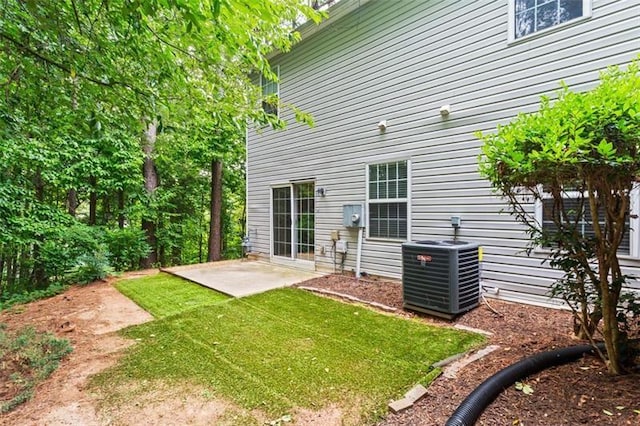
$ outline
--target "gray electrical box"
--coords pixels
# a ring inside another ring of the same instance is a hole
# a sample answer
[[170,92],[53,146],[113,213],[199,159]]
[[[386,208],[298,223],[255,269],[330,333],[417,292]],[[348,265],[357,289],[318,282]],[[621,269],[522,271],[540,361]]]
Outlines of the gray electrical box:
[[362,204],[348,204],[343,206],[343,225],[346,227],[365,227],[364,209]]
[[346,254],[348,251],[348,242],[345,240],[337,240],[336,243],[335,247],[336,253]]

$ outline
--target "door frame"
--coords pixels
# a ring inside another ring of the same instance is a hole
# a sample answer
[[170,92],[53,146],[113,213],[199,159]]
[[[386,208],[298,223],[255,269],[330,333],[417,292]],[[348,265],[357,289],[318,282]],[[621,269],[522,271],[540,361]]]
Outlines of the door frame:
[[[314,255],[314,260],[297,259],[297,229],[295,225],[297,214],[295,192],[295,185],[313,184],[314,188],[313,195],[314,193],[314,245],[314,252],[315,250],[315,179],[305,179],[270,185],[269,190],[270,207],[269,212],[269,254],[271,262],[287,265],[287,264],[305,268],[306,269],[315,270],[315,252]],[[290,228],[291,236],[291,257],[274,255],[274,222],[273,218],[274,212],[274,207],[273,190],[279,188],[288,188],[290,192],[291,224]]]

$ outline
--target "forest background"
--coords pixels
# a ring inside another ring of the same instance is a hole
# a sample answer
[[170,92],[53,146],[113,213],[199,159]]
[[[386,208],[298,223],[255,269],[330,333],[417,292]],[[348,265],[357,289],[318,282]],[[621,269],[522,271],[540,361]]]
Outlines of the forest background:
[[310,117],[272,95],[264,97],[259,82],[278,79],[269,68],[267,55],[274,50],[287,51],[300,37],[293,29],[307,19],[319,20],[322,14],[300,0],[116,0],[7,0],[0,8],[0,253],[0,303],[60,290],[67,283],[92,281],[115,271],[203,262],[241,256],[245,214],[244,145],[246,126],[256,124],[282,128],[285,124],[268,105],[292,109],[298,119],[311,124]]

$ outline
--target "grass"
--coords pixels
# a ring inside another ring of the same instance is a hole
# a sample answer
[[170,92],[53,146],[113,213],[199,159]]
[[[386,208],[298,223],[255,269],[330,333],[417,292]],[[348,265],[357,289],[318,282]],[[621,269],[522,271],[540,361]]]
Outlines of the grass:
[[185,280],[165,273],[161,273],[147,277],[123,280],[116,283],[116,288],[121,292],[157,318],[162,318],[192,309],[217,303],[228,299],[228,296],[222,294]]
[[26,327],[16,333],[9,333],[5,331],[4,326],[0,323],[0,383],[4,384],[0,395],[0,414],[8,412],[18,405],[30,399],[38,383],[44,380],[58,367],[60,360],[73,350],[68,341],[64,339],[58,339],[50,333],[39,333],[30,327]]
[[[126,335],[143,343],[134,347],[117,367],[98,376],[96,383],[107,388],[109,394],[118,395],[118,386],[130,380],[187,382],[206,387],[216,394],[230,399],[246,409],[260,409],[272,416],[282,416],[297,407],[319,409],[335,404],[347,410],[355,406],[361,408],[363,414],[373,416],[382,413],[390,399],[397,398],[418,382],[427,385],[438,373],[431,368],[433,363],[476,346],[483,342],[483,336],[444,327],[429,326],[415,320],[409,320],[324,298],[296,289],[281,289],[241,299],[196,308],[146,324],[127,329]],[[154,312],[178,312],[175,301],[185,300],[181,294],[183,283],[163,277],[151,277],[143,281],[137,280],[126,285],[134,300],[142,306],[153,306]],[[155,287],[152,282],[159,279],[166,285]],[[163,296],[156,295],[155,288],[162,289]],[[204,303],[204,297],[197,297],[198,303]],[[171,289],[172,284],[178,293],[174,295]],[[139,282],[141,289],[132,290]]]

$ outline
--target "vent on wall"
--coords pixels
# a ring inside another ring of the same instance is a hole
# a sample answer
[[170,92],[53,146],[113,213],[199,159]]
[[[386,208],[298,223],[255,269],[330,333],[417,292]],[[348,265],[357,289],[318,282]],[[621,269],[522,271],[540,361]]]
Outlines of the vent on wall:
[[461,241],[417,241],[402,244],[403,272],[403,306],[408,309],[424,312],[451,319],[456,315],[472,309],[478,305],[479,299],[479,271],[478,244]]

